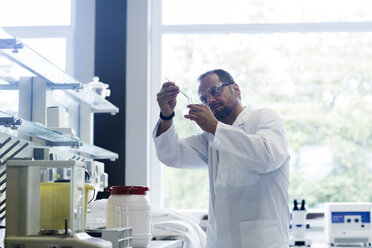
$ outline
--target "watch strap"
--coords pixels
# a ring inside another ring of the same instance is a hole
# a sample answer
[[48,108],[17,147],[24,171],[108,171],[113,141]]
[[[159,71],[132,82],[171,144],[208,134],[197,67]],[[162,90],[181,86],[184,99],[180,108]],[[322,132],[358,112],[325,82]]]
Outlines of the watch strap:
[[171,115],[167,116],[162,115],[161,111],[159,117],[163,120],[170,120],[175,116],[175,112],[173,111]]

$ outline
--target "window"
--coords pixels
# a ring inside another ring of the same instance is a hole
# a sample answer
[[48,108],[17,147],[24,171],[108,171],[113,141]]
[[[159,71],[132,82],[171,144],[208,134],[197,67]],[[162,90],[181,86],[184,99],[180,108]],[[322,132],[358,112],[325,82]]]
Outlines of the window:
[[63,70],[66,70],[66,38],[35,38],[31,39],[23,39],[23,43],[24,42],[30,47],[34,50],[36,51],[42,56],[46,58],[52,63],[58,67]]
[[[94,19],[95,5],[88,1],[64,0],[35,0],[31,1],[25,0],[9,0],[0,2],[0,27],[5,29],[9,33],[20,40],[52,63],[80,81],[84,83],[90,82],[94,73]],[[5,76],[9,74],[20,76],[30,76],[30,73],[15,64],[9,64],[8,60],[0,58],[0,75]],[[2,99],[12,99],[13,102],[5,101],[2,110],[14,114],[17,112],[18,101],[17,92],[1,90]]]
[[230,24],[253,23],[295,23],[318,22],[347,22],[372,21],[372,18],[368,11],[369,0],[345,1],[347,0],[326,0],[328,1],[316,0],[311,1],[307,0],[267,0],[263,1],[259,0],[233,0],[229,1],[223,0],[202,0],[204,1],[192,0],[187,1],[181,0],[163,0],[162,7],[162,24],[169,25],[208,24]]
[[[366,14],[368,1],[351,2],[347,1],[291,1],[287,0],[275,1],[237,1],[204,1],[193,4],[188,1],[162,0],[162,7],[153,8],[161,14],[162,23],[154,21],[153,26],[159,37],[160,45],[152,47],[161,51],[161,72],[153,83],[161,83],[167,78],[178,83],[182,90],[192,96],[193,102],[198,102],[196,77],[209,69],[222,68],[230,72],[241,87],[243,103],[271,107],[281,115],[285,123],[291,154],[291,175],[290,198],[305,198],[311,207],[316,207],[327,201],[372,201],[372,195],[369,191],[372,181],[372,97],[372,34],[371,17]],[[206,208],[208,203],[208,178],[206,170],[182,170],[163,167],[164,206],[168,208]],[[181,113],[185,112],[186,99],[179,95],[176,113],[176,127],[182,137],[197,132],[190,121],[183,118]]]
[[62,25],[66,26],[71,25],[71,0],[55,0],[51,1],[47,0],[9,0],[7,1],[2,1],[0,4],[0,22],[1,26],[13,27],[18,26],[51,26]]
[[[67,49],[66,46],[67,41],[70,37],[69,31],[65,27],[71,26],[71,15],[72,11],[71,6],[71,0],[57,0],[53,1],[43,0],[35,0],[31,1],[25,0],[17,0],[13,1],[2,1],[0,4],[0,27],[4,28],[12,35],[19,39],[40,54],[65,71]],[[49,29],[48,31],[47,27],[54,27],[55,30]]]
[[[67,50],[66,45],[69,34],[64,28],[71,25],[71,0],[59,0],[55,1],[41,0],[32,1],[22,0],[14,1],[1,1],[0,6],[0,26],[12,35],[33,49],[63,70],[66,70],[66,58]],[[6,90],[0,90],[1,98],[1,110],[16,115],[18,112],[18,91]],[[8,59],[0,58],[0,76],[12,75],[23,76],[31,76],[30,73],[14,63],[10,63]],[[46,28],[53,25],[59,26],[51,32]]]

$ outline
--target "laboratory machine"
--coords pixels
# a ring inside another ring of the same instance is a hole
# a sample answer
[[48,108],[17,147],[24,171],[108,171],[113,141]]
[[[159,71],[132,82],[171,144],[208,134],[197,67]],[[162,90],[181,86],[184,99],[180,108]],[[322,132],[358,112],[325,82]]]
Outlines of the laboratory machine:
[[[6,200],[7,210],[7,221],[6,230],[5,247],[18,248],[58,247],[79,248],[112,248],[112,243],[101,239],[92,237],[85,233],[85,209],[86,205],[85,196],[85,186],[84,179],[85,167],[84,163],[72,160],[64,161],[54,161],[24,160],[18,159],[8,161],[7,166],[7,196]],[[68,190],[67,194],[55,187],[51,187],[45,188],[41,175],[44,170],[52,168],[66,168],[69,172],[70,178],[69,182],[56,182],[46,184],[66,185]]]
[[333,202],[326,204],[325,213],[325,233],[327,242],[331,245],[366,245],[371,246],[372,239],[371,220],[372,203],[365,202]]
[[294,199],[294,204],[291,215],[292,218],[291,223],[291,230],[290,247],[304,247],[302,246],[310,247],[312,243],[310,239],[306,237],[306,232],[309,226],[309,225],[306,224],[306,220],[307,212],[305,204],[305,199],[302,199],[300,206],[297,200],[298,199]]

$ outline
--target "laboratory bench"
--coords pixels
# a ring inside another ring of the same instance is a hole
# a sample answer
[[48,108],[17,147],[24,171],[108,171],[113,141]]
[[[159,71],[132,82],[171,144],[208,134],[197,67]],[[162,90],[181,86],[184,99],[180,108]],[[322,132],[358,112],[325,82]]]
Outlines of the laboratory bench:
[[[332,246],[328,244],[326,240],[325,235],[323,228],[314,228],[312,229],[317,229],[315,232],[314,230],[307,233],[306,238],[312,240],[311,248],[331,248],[329,247],[338,248],[348,248],[363,247],[367,247],[369,246],[355,245],[338,245]],[[296,248],[299,247],[306,247],[304,246],[295,246]]]
[[[149,248],[182,248],[182,241],[180,240],[172,240],[167,241],[151,241]],[[332,247],[336,248],[340,247],[345,248],[349,248],[362,247],[364,246],[331,246],[326,243],[313,243],[310,248],[328,248]],[[296,246],[299,248],[300,248],[300,246]]]
[[154,240],[150,242],[150,244],[149,248],[182,248],[183,242],[182,244],[182,240]]
[[336,248],[340,247],[344,248],[348,248],[363,247],[369,247],[367,246],[331,246],[325,243],[315,243],[310,247],[315,248],[327,248],[332,247]]
[[[162,241],[151,241],[149,248],[182,248],[182,241],[180,240],[166,240]],[[311,245],[311,248],[328,248],[332,247],[336,248],[340,247],[345,248],[349,248],[362,247],[364,246],[331,246],[326,243],[322,242],[316,242]],[[296,246],[299,248],[300,248],[300,246]]]

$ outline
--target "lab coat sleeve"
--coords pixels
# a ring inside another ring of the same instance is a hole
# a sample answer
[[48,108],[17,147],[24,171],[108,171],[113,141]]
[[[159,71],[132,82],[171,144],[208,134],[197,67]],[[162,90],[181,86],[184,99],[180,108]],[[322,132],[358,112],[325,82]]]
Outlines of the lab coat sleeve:
[[247,167],[247,169],[255,171],[259,173],[266,173],[274,170],[280,167],[285,161],[289,159],[289,155],[287,147],[287,139],[283,127],[282,122],[278,115],[273,111],[269,109],[261,109],[248,121],[253,121],[254,130],[250,133],[246,130],[244,130],[244,125],[236,127],[219,122],[217,126],[214,139],[212,145],[217,149],[225,152],[229,154],[235,159],[241,162],[239,164]]
[[159,125],[159,121],[154,130],[153,136],[158,158],[161,162],[168,166],[172,167],[181,168],[197,168],[206,167],[208,163],[208,143],[206,133],[191,136],[187,138],[183,139],[179,138],[174,125],[173,125],[164,133],[157,137],[156,138],[156,133]]

